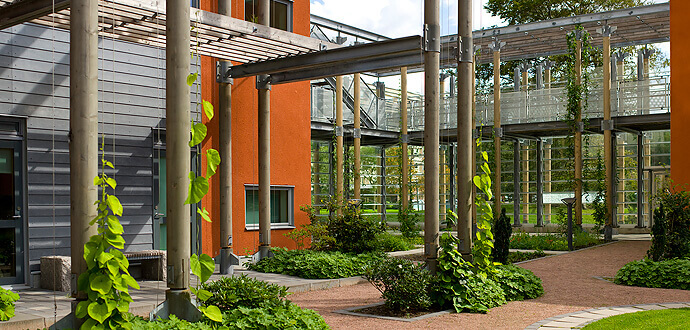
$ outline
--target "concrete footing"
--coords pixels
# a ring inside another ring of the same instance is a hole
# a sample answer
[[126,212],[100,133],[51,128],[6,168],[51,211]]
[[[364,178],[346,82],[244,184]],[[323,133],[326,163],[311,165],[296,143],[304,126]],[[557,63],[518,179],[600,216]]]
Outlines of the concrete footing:
[[238,256],[233,253],[231,248],[222,248],[220,252],[220,274],[227,275],[233,275],[233,265],[240,265],[240,260]]

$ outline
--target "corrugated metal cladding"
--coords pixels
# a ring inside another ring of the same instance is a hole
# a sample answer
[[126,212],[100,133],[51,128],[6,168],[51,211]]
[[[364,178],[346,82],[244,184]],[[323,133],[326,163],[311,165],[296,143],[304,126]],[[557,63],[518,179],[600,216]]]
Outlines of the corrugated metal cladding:
[[[46,255],[69,255],[70,242],[69,235],[69,163],[68,144],[69,116],[69,32],[64,30],[56,30],[32,24],[22,24],[0,32],[0,115],[25,116],[27,125],[28,228],[24,228],[28,238],[30,270],[37,270],[40,257]],[[124,204],[124,215],[121,220],[125,228],[126,251],[134,251],[152,248],[153,158],[158,156],[153,149],[154,139],[159,138],[154,128],[165,127],[165,49],[100,38],[99,46],[99,132],[106,135],[106,157],[115,164],[116,170],[107,173],[117,179],[118,185],[115,193]],[[192,89],[193,110],[197,97],[195,85]]]

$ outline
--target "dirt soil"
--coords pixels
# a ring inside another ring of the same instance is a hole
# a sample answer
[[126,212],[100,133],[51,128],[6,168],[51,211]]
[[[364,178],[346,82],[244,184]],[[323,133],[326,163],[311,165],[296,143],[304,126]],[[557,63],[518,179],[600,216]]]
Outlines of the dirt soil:
[[512,302],[490,310],[487,314],[449,314],[413,322],[404,322],[339,314],[332,311],[351,307],[367,305],[382,301],[380,294],[373,286],[367,284],[294,294],[288,298],[300,306],[318,311],[333,329],[522,329],[541,320],[558,315],[596,307],[651,303],[680,302],[690,302],[690,292],[682,290],[660,289],[620,286],[604,280],[594,278],[594,276],[615,276],[617,270],[630,261],[642,259],[650,245],[650,241],[622,241],[611,244],[523,263],[520,266],[531,270],[543,280],[545,294],[541,297],[533,300]]

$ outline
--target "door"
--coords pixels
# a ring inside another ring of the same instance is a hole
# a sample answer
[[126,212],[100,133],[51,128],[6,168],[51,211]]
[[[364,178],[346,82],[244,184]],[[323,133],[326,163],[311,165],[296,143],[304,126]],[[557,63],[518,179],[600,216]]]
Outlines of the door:
[[0,140],[0,284],[24,283],[23,226],[23,178],[22,141],[14,141]]

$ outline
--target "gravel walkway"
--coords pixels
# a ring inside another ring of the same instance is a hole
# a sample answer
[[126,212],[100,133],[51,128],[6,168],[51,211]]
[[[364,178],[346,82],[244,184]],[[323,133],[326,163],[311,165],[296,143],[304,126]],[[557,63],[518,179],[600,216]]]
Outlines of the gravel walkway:
[[291,300],[300,306],[317,310],[333,329],[415,329],[419,328],[442,329],[522,329],[534,323],[554,316],[598,307],[654,303],[683,302],[690,301],[690,292],[681,290],[641,288],[621,286],[593,277],[598,276],[615,276],[616,271],[629,261],[642,259],[649,247],[650,241],[624,241],[575,252],[526,262],[520,266],[531,270],[544,281],[545,295],[537,299],[510,303],[490,310],[487,314],[450,314],[422,320],[411,323],[337,314],[332,312],[354,306],[360,306],[382,301],[379,292],[368,283],[353,286],[295,294],[290,296]]

